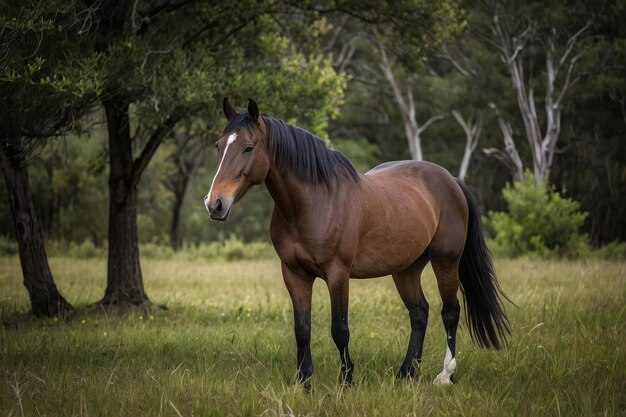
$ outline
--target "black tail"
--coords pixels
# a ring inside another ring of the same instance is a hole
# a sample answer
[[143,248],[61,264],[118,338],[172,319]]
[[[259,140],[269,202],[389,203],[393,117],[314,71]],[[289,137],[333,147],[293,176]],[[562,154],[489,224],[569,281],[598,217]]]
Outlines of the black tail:
[[459,276],[464,299],[465,315],[472,339],[482,347],[491,347],[499,349],[510,332],[510,326],[501,302],[501,296],[508,300],[507,296],[501,290],[497,281],[490,253],[486,245],[482,229],[482,225],[476,202],[466,187],[461,181],[457,180],[467,200],[469,211],[468,231],[464,249],[459,266]]

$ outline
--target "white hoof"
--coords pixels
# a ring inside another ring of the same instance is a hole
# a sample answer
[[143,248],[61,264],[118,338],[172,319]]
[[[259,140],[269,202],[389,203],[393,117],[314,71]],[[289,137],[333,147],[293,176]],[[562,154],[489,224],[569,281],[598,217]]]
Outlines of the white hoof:
[[444,361],[444,367],[441,373],[437,376],[433,382],[436,385],[452,385],[451,377],[454,372],[456,368],[456,359],[452,357],[450,351],[448,350],[446,357]]
[[449,375],[443,371],[434,379],[433,383],[436,385],[444,386],[445,385],[453,385],[453,384],[451,380],[451,375]]

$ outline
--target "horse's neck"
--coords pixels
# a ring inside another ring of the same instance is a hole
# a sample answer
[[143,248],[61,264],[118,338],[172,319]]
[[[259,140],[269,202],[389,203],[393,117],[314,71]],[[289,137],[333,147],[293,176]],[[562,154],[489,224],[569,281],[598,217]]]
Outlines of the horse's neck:
[[[275,206],[279,214],[287,224],[291,224],[295,223],[299,220],[308,215],[317,215],[316,211],[321,209],[332,210],[332,203],[334,198],[341,192],[342,194],[341,185],[338,185],[339,189],[335,188],[332,193],[328,193],[326,186],[322,184],[312,184],[303,182],[299,180],[292,174],[288,173],[282,174],[272,166],[269,171],[265,183],[275,203]],[[315,205],[315,210],[310,209]]]
[[275,203],[276,208],[283,219],[289,223],[294,222],[296,218],[300,215],[302,207],[306,204],[306,185],[296,179],[294,175],[287,173],[282,175],[275,167],[271,167],[265,182],[269,192]]

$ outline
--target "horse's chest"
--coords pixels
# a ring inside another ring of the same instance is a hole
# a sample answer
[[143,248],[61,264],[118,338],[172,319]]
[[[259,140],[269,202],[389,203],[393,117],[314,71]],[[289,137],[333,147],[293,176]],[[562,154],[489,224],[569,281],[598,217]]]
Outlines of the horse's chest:
[[290,239],[286,239],[275,245],[278,254],[282,261],[293,271],[303,275],[325,278],[325,269],[332,257],[329,253],[316,247],[312,248],[298,241]]
[[307,275],[325,278],[329,264],[339,261],[343,258],[351,259],[351,255],[341,256],[346,251],[340,241],[341,231],[337,228],[329,227],[324,230],[320,229],[310,232],[299,229],[292,229],[280,227],[273,227],[271,235],[274,246],[281,260],[294,271]]

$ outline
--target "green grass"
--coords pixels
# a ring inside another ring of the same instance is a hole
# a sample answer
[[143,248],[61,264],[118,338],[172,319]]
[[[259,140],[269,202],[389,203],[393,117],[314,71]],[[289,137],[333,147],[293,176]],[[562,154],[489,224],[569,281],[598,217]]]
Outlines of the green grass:
[[[393,378],[405,353],[410,323],[390,278],[351,282],[350,307],[351,351],[355,365],[355,387],[343,390],[336,384],[340,360],[330,337],[328,295],[322,280],[315,285],[312,348],[315,370],[312,393],[308,394],[292,383],[296,370],[290,301],[275,260],[228,263],[172,260],[142,262],[147,293],[155,303],[166,304],[170,309],[112,315],[81,310],[71,320],[35,320],[24,314],[28,309],[28,298],[22,286],[18,258],[0,257],[0,349],[0,414],[15,416],[243,416],[247,415],[408,416],[559,416],[626,416],[626,339],[625,335],[626,263],[601,261],[539,261],[526,259],[496,262],[502,287],[521,308],[507,307],[514,332],[508,348],[501,351],[481,350],[471,343],[464,322],[459,333],[456,384],[451,387],[436,387],[431,382],[441,369],[445,351],[444,338],[439,312],[441,305],[432,271],[428,268],[423,280],[431,308],[421,374],[414,382],[396,382]],[[105,288],[105,262],[101,260],[79,260],[54,257],[50,261],[59,288],[73,304],[80,307],[99,300]]]

